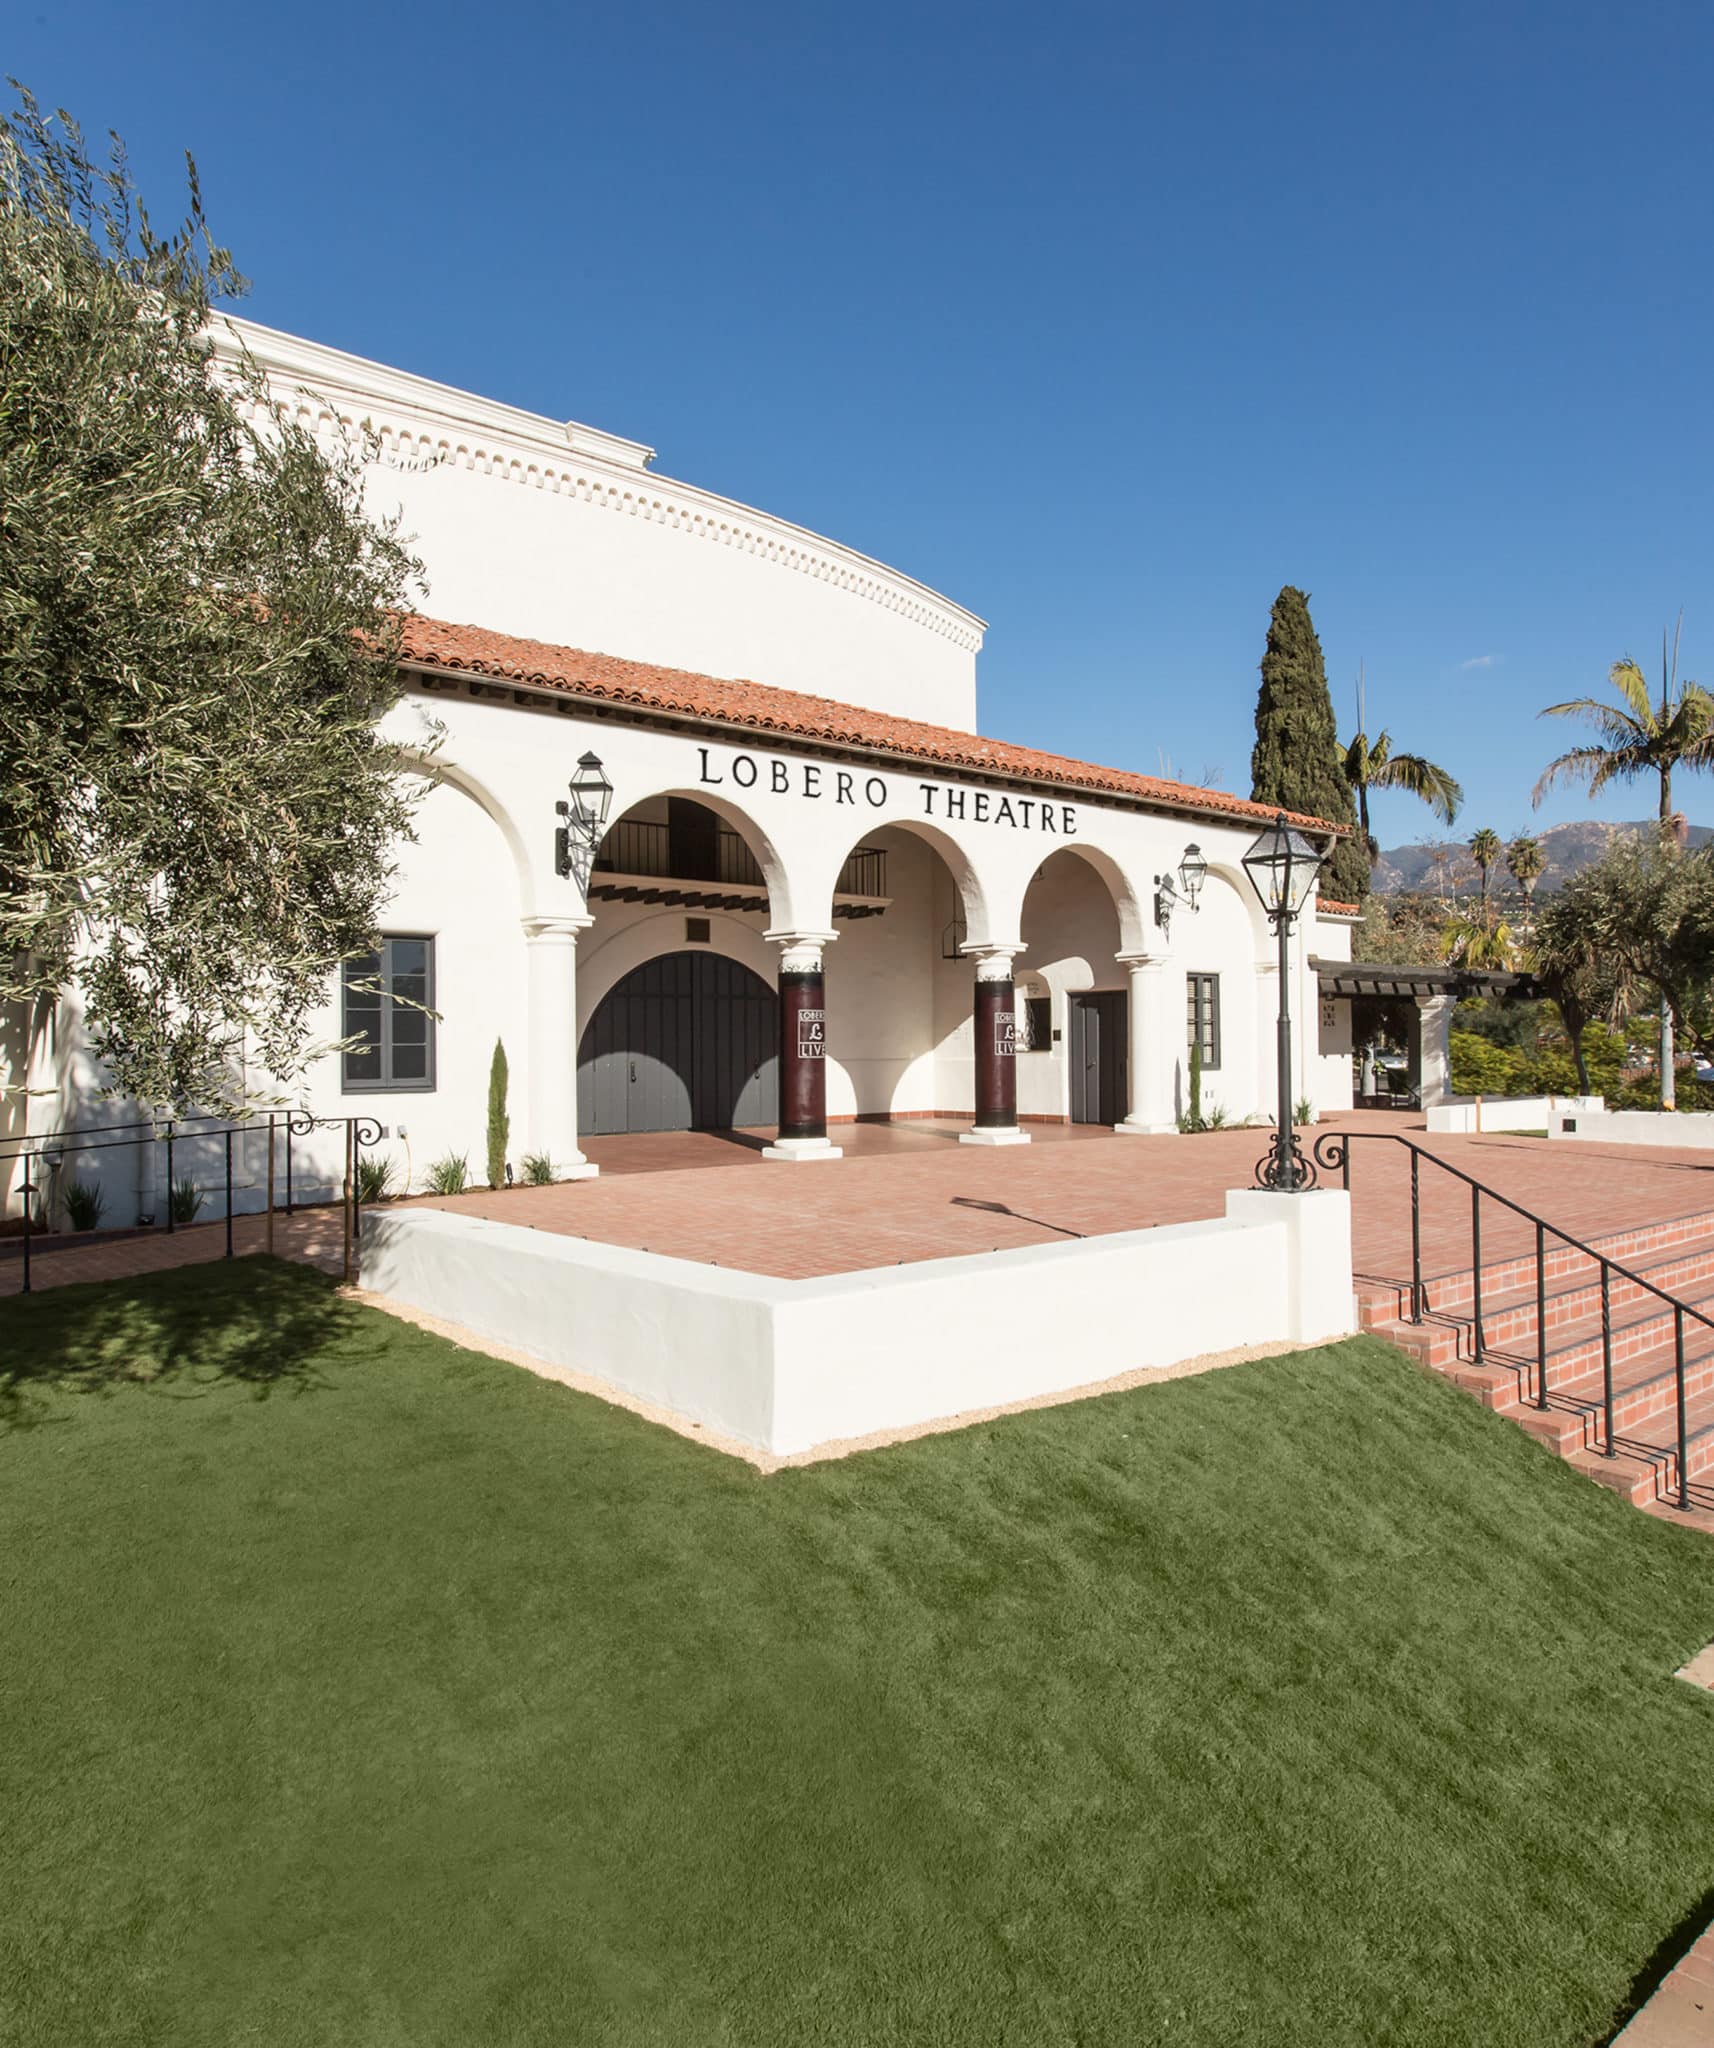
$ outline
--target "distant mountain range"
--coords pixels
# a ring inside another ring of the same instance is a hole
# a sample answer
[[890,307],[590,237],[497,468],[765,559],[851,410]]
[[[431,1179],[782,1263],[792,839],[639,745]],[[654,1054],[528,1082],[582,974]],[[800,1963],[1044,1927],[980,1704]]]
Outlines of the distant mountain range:
[[[1477,872],[1465,840],[1444,840],[1415,843],[1383,851],[1374,869],[1374,887],[1379,894],[1396,894],[1427,890],[1438,893],[1475,887]],[[1598,858],[1614,837],[1654,828],[1654,821],[1617,825],[1594,820],[1557,825],[1536,834],[1547,862],[1537,889],[1551,892]],[[1690,826],[1688,836],[1690,846],[1699,848],[1714,839],[1714,828]],[[1511,893],[1516,887],[1503,863],[1491,880],[1497,889]]]

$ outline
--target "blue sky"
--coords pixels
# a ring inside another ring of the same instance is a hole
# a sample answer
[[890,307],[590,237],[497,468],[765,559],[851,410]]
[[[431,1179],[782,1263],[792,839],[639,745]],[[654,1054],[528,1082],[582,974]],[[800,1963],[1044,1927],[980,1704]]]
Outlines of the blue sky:
[[[171,209],[184,147],[197,154],[213,221],[253,280],[253,317],[484,393],[649,441],[662,469],[803,522],[916,574],[992,622],[980,670],[985,731],[1098,759],[1246,788],[1256,674],[1271,598],[1287,580],[1309,588],[1345,733],[1359,658],[1368,666],[1371,726],[1444,761],[1470,793],[1459,828],[1524,829],[1536,772],[1573,734],[1534,716],[1544,702],[1597,689],[1620,653],[1656,665],[1662,624],[1684,607],[1684,672],[1714,682],[1714,235],[1714,15],[1705,4],[1088,6],[691,7],[683,4],[258,8],[25,4],[10,20],[3,67],[95,129],[119,128],[156,213]],[[1398,797],[1378,805],[1382,840],[1423,837],[1429,814]],[[1714,822],[1714,777],[1680,794],[1693,820]],[[1604,803],[1606,816],[1646,816],[1652,790]],[[1581,796],[1550,798],[1538,822],[1588,814]]]

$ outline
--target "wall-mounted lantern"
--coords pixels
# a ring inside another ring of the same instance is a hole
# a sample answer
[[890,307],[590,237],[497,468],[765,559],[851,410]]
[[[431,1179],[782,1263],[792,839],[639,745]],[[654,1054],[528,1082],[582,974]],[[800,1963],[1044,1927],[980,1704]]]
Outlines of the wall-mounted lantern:
[[1197,843],[1191,842],[1185,849],[1175,876],[1171,872],[1155,876],[1156,892],[1154,902],[1155,921],[1165,933],[1169,931],[1171,916],[1181,899],[1193,914],[1198,908],[1197,900],[1207,874],[1207,863]]
[[604,835],[614,790],[599,757],[591,751],[580,758],[576,775],[569,782],[570,799],[557,802],[555,811],[564,822],[555,830],[556,872],[562,877],[569,877],[580,870],[586,873]]

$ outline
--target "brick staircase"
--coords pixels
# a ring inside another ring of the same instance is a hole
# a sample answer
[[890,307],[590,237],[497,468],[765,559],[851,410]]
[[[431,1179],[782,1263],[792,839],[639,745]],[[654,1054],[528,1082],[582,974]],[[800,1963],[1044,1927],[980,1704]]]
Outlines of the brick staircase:
[[[1534,1252],[1483,1260],[1479,1358],[1473,1268],[1425,1277],[1422,1321],[1411,1321],[1409,1282],[1357,1276],[1359,1325],[1396,1343],[1498,1412],[1505,1413],[1579,1469],[1638,1504],[1680,1501],[1676,1320],[1673,1305],[1613,1268],[1609,1269],[1613,1443],[1606,1442],[1601,1269],[1597,1260],[1547,1234],[1539,1318],[1537,1264]],[[1592,1240],[1593,1249],[1684,1305],[1714,1319],[1714,1212],[1626,1229]],[[1714,1508],[1714,1330],[1687,1313],[1683,1319],[1685,1371],[1685,1465],[1691,1506]],[[1537,1405],[1544,1352],[1546,1407]],[[1545,1344],[1538,1353],[1538,1326],[1545,1326]]]

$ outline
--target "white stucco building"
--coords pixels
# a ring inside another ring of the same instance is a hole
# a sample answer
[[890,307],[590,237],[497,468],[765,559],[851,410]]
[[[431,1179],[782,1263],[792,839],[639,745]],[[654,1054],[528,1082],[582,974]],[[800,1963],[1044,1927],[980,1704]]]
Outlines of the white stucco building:
[[[1269,812],[1245,800],[978,737],[975,669],[984,623],[909,577],[782,520],[653,474],[645,447],[504,406],[245,323],[232,323],[284,401],[323,426],[372,424],[381,448],[368,480],[374,510],[399,513],[428,571],[422,616],[409,624],[407,691],[391,722],[433,777],[370,970],[436,1014],[330,988],[324,1036],[369,1031],[368,1049],[326,1056],[289,1094],[323,1116],[371,1115],[413,1185],[436,1155],[464,1152],[480,1175],[490,1061],[497,1040],[509,1055],[513,1159],[546,1154],[562,1177],[586,1171],[585,1135],[692,1125],[779,1128],[780,1159],[830,1158],[849,1118],[959,1116],[990,1143],[1027,1139],[1032,1119],[1089,1120],[1140,1133],[1173,1130],[1187,1103],[1190,1035],[1201,1037],[1203,1103],[1239,1120],[1272,1114],[1278,980],[1273,937],[1239,862]],[[1325,905],[1300,921],[1291,956],[1297,1092],[1325,1112],[1351,1103],[1348,1005],[1322,1004],[1309,957],[1348,958],[1349,916]],[[88,1119],[96,1087],[67,1016],[41,1051],[30,1127]],[[591,854],[578,846],[573,781],[611,786],[605,833]],[[1193,908],[1178,877],[1193,846],[1207,869]]]

